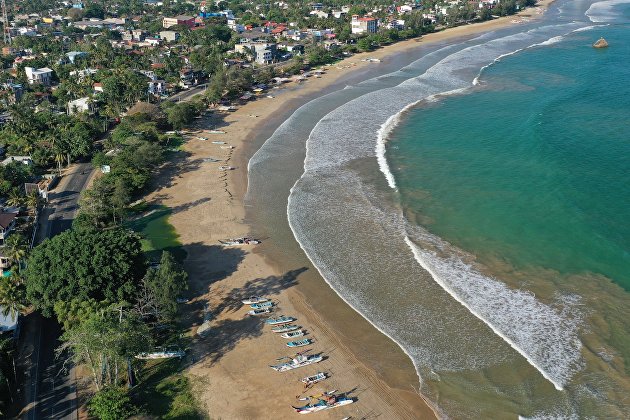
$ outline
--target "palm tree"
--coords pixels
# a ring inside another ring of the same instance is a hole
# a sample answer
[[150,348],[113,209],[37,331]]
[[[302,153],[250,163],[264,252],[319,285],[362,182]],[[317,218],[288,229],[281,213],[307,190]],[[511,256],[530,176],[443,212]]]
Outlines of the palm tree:
[[24,197],[20,194],[19,190],[15,189],[12,189],[7,200],[7,204],[11,206],[18,207],[22,206]]
[[32,191],[31,193],[26,196],[25,203],[28,208],[37,209],[39,202],[40,197],[37,191]]
[[26,289],[22,278],[18,275],[12,274],[10,277],[0,278],[0,305],[2,308],[1,314],[6,317],[9,316],[16,318],[19,314],[23,314],[27,310],[26,299]]
[[28,252],[28,243],[26,239],[20,234],[14,234],[6,240],[6,251],[5,253],[8,258],[16,262],[18,267],[18,272],[20,272],[22,264],[22,260],[27,256]]

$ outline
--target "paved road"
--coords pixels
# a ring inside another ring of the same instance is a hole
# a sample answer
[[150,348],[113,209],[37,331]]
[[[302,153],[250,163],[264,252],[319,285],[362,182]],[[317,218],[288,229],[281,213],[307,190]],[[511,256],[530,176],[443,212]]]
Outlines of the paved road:
[[171,96],[167,100],[172,102],[187,101],[192,97],[203,92],[207,85],[203,84],[185,91],[184,91]]
[[[59,339],[61,329],[56,320],[45,318],[38,314],[31,314],[25,321],[22,330],[25,343],[24,347],[29,349],[24,385],[25,408],[19,418],[27,420],[52,419],[64,419],[73,420],[78,418],[77,412],[76,389],[73,366],[68,365],[66,356],[56,357],[55,350],[60,344]],[[70,228],[77,210],[80,193],[87,185],[92,169],[89,163],[75,164],[72,172],[66,174],[59,184],[49,195],[49,205],[42,214],[41,221],[40,239],[54,236]]]

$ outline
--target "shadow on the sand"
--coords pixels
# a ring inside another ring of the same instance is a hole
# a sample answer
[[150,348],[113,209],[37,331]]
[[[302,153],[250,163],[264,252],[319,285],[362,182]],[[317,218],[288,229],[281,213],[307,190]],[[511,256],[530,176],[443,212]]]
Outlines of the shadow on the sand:
[[[206,330],[203,337],[196,336],[191,342],[193,350],[191,363],[204,363],[214,364],[241,341],[258,337],[263,334],[264,319],[247,316],[241,319],[230,319],[212,322],[210,328]],[[243,306],[241,299],[254,295],[271,297],[297,284],[297,277],[308,268],[303,267],[298,269],[291,270],[280,276],[272,276],[250,280],[243,287],[232,289],[227,296],[215,308],[209,308],[204,300],[194,301],[187,305],[187,312],[199,323],[210,320],[225,311],[234,311]],[[223,251],[235,252],[239,249],[223,249]]]
[[215,312],[220,313],[224,311],[234,311],[243,306],[242,300],[252,296],[263,296],[268,298],[277,295],[282,291],[297,285],[297,277],[309,268],[304,267],[297,269],[291,270],[280,276],[272,276],[250,280],[241,288],[234,288],[229,292],[227,297],[223,299],[220,305],[216,308]]
[[198,242],[183,246],[187,253],[187,257],[184,263],[184,267],[188,273],[190,278],[195,280],[190,282],[190,291],[191,295],[196,296],[202,295],[208,292],[210,286],[214,283],[224,279],[234,273],[246,255],[246,251],[239,248],[227,248],[221,245],[208,245]]

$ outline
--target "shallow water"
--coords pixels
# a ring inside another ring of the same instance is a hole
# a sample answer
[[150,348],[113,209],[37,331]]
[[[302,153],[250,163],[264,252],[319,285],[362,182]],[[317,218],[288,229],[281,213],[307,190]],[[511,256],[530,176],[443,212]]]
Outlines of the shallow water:
[[[595,157],[617,159],[618,173],[624,171],[624,148],[604,147],[590,135],[583,154],[570,146],[581,128],[545,138],[548,133],[560,133],[560,121],[568,127],[572,115],[579,121],[586,106],[593,119],[611,117],[605,125],[614,133],[627,133],[619,105],[604,115],[597,114],[582,93],[589,70],[595,76],[603,63],[583,58],[600,53],[589,48],[595,32],[586,30],[588,2],[560,2],[545,21],[487,34],[451,45],[418,52],[418,60],[390,75],[369,80],[305,105],[282,125],[251,160],[248,202],[256,208],[259,220],[272,227],[284,204],[287,191],[293,184],[288,204],[288,216],[292,231],[314,265],[338,294],[407,352],[422,377],[422,391],[449,417],[586,416],[622,417],[628,407],[623,398],[629,387],[623,359],[628,347],[629,296],[608,279],[623,283],[625,263],[615,264],[628,251],[623,198],[615,205],[602,205],[600,196],[627,188],[624,178],[610,171],[603,181],[588,184],[597,165]],[[304,141],[307,147],[304,171],[291,163],[304,158]],[[522,191],[516,191],[508,180],[522,180]],[[581,215],[572,220],[563,216],[571,208]],[[594,224],[593,212],[601,210],[605,217]],[[270,168],[283,174],[271,180],[267,175]],[[580,242],[595,247],[595,255],[579,246]],[[553,230],[541,222],[558,220]],[[596,133],[610,142],[610,131]],[[383,141],[388,133],[392,136],[387,148]],[[584,205],[585,195],[596,204]],[[401,116],[398,111],[417,105]],[[615,255],[615,245],[626,252]],[[562,72],[573,65],[579,71]],[[557,69],[547,62],[558,61]],[[621,52],[614,59],[624,60]]]

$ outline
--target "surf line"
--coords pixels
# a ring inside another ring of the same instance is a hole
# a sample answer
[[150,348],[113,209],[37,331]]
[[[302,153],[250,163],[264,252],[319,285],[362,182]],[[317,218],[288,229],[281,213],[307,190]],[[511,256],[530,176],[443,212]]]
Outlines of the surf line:
[[458,302],[463,306],[471,313],[492,329],[492,331],[505,341],[520,354],[537,370],[541,373],[543,377],[553,384],[557,391],[562,391],[564,388],[563,384],[554,379],[523,350],[513,341],[499,330],[490,322],[483,317],[462,299],[457,294],[433,269],[421,256],[416,245],[406,236],[405,236],[404,240],[412,252],[417,262],[432,276],[434,280]]

